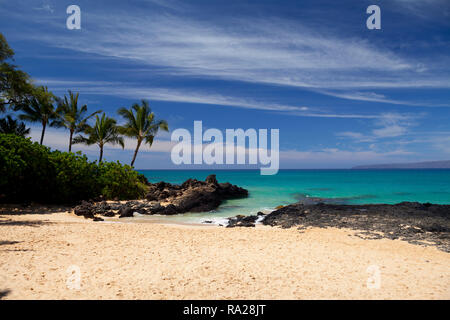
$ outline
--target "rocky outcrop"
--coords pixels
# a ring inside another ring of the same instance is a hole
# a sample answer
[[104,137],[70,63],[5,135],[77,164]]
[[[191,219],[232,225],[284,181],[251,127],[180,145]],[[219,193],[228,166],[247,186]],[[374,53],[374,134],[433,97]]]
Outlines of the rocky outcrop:
[[82,201],[82,203],[74,208],[74,214],[78,216],[83,216],[86,218],[94,218],[94,210],[91,203],[86,201]]
[[[367,239],[379,239],[383,238],[394,239],[400,239],[411,243],[425,245],[434,245],[443,251],[450,252],[450,205],[441,205],[426,203],[404,202],[393,205],[385,204],[363,205],[348,205],[321,203],[311,204],[302,202],[280,207],[265,216],[259,221],[264,225],[277,226],[284,228],[296,227],[301,230],[311,227],[328,228],[346,228],[356,230],[355,236]],[[258,219],[264,213],[259,213],[255,216],[237,216],[228,219],[228,227],[253,227]]]
[[145,200],[137,200],[129,201],[124,204],[119,202],[88,202],[84,201],[79,205],[74,208],[74,214],[93,219],[97,215],[108,217],[112,217],[116,215],[120,218],[133,217],[135,213],[146,215],[158,214],[167,215],[179,214],[189,212],[205,212],[215,209],[221,204],[223,200],[246,197],[248,196],[248,191],[235,185],[228,183],[218,183],[215,175],[209,175],[204,182],[194,179],[190,179],[179,185],[172,184],[164,182],[160,182],[153,184],[149,184],[149,189]]
[[173,185],[169,183],[161,182],[150,185],[149,191],[146,196],[147,200],[151,201],[168,202],[172,204],[169,208],[165,208],[158,213],[163,214],[169,214],[191,212],[203,212],[212,210],[216,208],[221,204],[223,200],[246,197],[248,196],[248,191],[244,189],[229,183],[218,183],[215,175],[209,175],[204,182],[194,179],[190,179],[179,185]]
[[130,207],[126,206],[123,207],[118,210],[119,218],[129,217],[133,217],[134,210]]
[[236,215],[238,216],[228,218],[228,221],[227,228],[240,227],[255,227],[258,220],[260,221],[264,219],[259,219],[265,216],[266,214],[262,212],[259,212],[255,215],[246,216],[242,215]]
[[442,250],[450,252],[450,205],[439,205],[427,203],[404,202],[393,205],[384,204],[366,205],[343,205],[319,203],[306,205],[302,203],[298,203],[286,206],[274,211],[266,216],[262,222],[264,225],[279,226],[285,228],[296,227],[303,229],[309,227],[332,228],[349,228],[358,231],[357,236],[364,238],[376,239],[381,238],[400,239],[417,244],[433,244]]
[[255,227],[255,223],[258,218],[258,216],[253,216],[255,215],[247,216],[240,215],[230,218],[229,217],[227,228],[238,227]]

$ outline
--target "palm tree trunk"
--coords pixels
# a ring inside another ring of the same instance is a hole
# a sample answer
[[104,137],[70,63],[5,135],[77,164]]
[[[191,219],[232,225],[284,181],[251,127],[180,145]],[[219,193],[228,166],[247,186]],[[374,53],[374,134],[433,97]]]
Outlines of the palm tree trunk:
[[42,127],[43,125],[42,130],[40,142],[40,146],[41,145],[43,144],[44,134],[45,134],[46,124],[48,123],[44,122],[42,123]]
[[140,147],[141,142],[142,141],[138,140],[136,148],[134,154],[131,164],[131,167],[133,167],[138,151]]
[[99,164],[102,160],[103,156],[103,145],[100,145],[100,151]]
[[70,134],[69,145],[69,152],[71,152],[72,143],[73,131],[74,130],[70,130]]

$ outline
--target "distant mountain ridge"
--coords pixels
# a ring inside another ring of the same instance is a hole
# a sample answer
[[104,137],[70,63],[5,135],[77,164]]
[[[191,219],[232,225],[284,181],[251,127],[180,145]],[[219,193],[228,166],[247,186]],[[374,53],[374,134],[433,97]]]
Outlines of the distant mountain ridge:
[[352,169],[450,169],[450,160],[446,160],[444,161],[430,161],[410,163],[397,163],[389,164],[369,165],[361,165],[353,167]]

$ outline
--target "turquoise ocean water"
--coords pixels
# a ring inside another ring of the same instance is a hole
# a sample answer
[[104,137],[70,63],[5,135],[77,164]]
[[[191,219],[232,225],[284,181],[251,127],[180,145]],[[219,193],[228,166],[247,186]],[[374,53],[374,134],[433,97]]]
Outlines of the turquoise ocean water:
[[300,200],[311,201],[316,197],[321,198],[325,202],[330,202],[354,204],[381,203],[387,203],[392,204],[404,201],[430,202],[440,204],[450,204],[450,170],[436,170],[281,170],[277,175],[269,176],[262,176],[258,170],[139,170],[152,182],[164,181],[177,184],[181,183],[190,178],[203,180],[210,174],[216,174],[219,182],[229,182],[245,188],[249,190],[249,197],[245,199],[229,200],[225,202],[216,210],[212,212],[179,215],[167,218],[175,221],[194,222],[200,222],[206,220],[221,221],[225,218],[239,214],[247,215],[257,213],[258,211],[269,212],[276,206],[290,204]]

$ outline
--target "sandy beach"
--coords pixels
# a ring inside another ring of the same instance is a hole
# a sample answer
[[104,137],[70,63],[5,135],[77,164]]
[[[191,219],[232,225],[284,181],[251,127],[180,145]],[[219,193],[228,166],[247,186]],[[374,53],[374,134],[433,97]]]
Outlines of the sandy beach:
[[[158,223],[140,223],[111,221],[94,222],[63,211],[44,214],[0,214],[0,292],[4,299],[450,299],[450,254],[433,247],[425,247],[398,240],[364,240],[354,236],[354,231],[343,229],[331,229],[310,228],[302,232],[295,228],[287,229],[264,226],[253,228],[226,228],[214,226],[195,226]],[[379,287],[370,281],[379,270]],[[76,281],[78,270],[80,277],[79,288]]]

